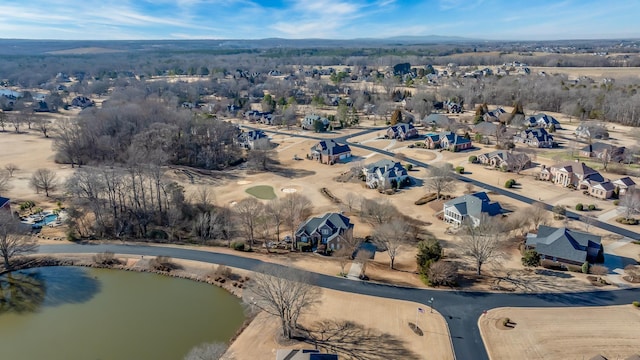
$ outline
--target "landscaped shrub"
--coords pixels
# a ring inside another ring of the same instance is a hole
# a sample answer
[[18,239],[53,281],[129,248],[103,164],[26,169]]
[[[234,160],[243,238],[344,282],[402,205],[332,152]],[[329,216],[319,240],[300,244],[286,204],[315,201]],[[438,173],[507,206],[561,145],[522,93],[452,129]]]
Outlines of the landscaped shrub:
[[478,160],[477,156],[473,155],[469,156],[468,160],[470,163],[474,163],[474,164],[478,162]]
[[245,249],[245,244],[242,242],[233,242],[231,245],[234,250],[240,251],[244,251]]
[[506,327],[510,325],[511,323],[511,322],[510,318],[504,318],[502,321],[502,325]]
[[640,301],[633,301],[632,303],[634,307],[638,307],[636,308],[640,307]]
[[523,255],[522,260],[521,258],[523,266],[533,267],[534,266],[538,266],[540,263],[540,255],[534,250],[526,250]]
[[436,193],[432,193],[424,196],[414,202],[415,205],[423,205],[429,202],[433,201],[437,199],[437,197]]
[[588,262],[584,262],[581,268],[582,273],[587,274],[589,273],[590,265]]
[[405,167],[405,168],[407,171],[411,171],[413,167],[413,165],[409,163],[410,164],[406,164]]
[[588,209],[589,211],[593,211],[596,210],[596,205],[592,204],[590,204],[589,206],[588,204]]
[[578,211],[583,211],[584,206],[583,205],[582,203],[578,203],[577,205],[576,203],[575,209]]
[[622,217],[618,217],[620,218],[616,218],[616,222],[623,224],[630,225],[637,225],[638,223],[638,219],[632,218],[626,219],[628,218]]
[[566,215],[566,210],[564,206],[560,205],[555,205],[552,209],[553,212],[558,215],[562,215],[562,216]]
[[614,200],[613,203],[614,206],[618,206],[620,201],[618,200]]
[[513,179],[510,179],[505,182],[505,188],[512,188],[516,183],[517,182]]
[[572,272],[576,272],[578,273],[582,272],[582,268],[581,266],[568,264],[569,265],[566,265],[567,270]]
[[609,270],[606,266],[600,265],[594,265],[590,267],[589,271],[591,274],[596,275],[602,276],[608,274]]
[[464,167],[460,166],[458,166],[455,168],[455,172],[459,174],[465,173],[464,172]]
[[[554,270],[565,271],[567,270],[567,268],[561,264],[548,260],[545,259],[540,261],[540,265],[545,268],[548,269]],[[580,267],[576,267],[578,268],[578,272],[580,271]]]

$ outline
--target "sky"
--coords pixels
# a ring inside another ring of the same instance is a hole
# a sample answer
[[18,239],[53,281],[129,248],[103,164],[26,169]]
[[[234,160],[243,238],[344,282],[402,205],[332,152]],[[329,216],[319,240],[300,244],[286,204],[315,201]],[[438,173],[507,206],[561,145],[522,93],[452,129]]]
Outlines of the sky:
[[0,0],[0,38],[84,40],[223,39],[258,39],[274,37],[294,39],[307,38],[342,39],[440,35],[492,40],[530,40],[640,38],[640,0],[567,0],[563,1],[541,0],[278,0],[269,1],[249,0],[28,0],[16,1]]

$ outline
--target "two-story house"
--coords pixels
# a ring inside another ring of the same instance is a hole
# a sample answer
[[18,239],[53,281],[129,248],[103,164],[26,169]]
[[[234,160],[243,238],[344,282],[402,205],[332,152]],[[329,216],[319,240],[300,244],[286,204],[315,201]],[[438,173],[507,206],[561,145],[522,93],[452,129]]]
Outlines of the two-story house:
[[332,165],[341,160],[345,160],[351,157],[351,151],[350,147],[346,144],[340,144],[336,142],[332,139],[326,139],[328,140],[323,140],[311,147],[310,152],[309,158],[314,159],[324,164]]
[[491,202],[488,196],[484,191],[472,194],[468,194],[448,201],[443,205],[443,215],[444,221],[452,224],[456,227],[462,225],[465,221],[469,221],[472,226],[478,226],[483,216],[495,216],[504,212],[498,202]]
[[299,226],[295,234],[295,239],[296,243],[308,244],[313,251],[324,252],[328,250],[337,250],[341,248],[340,237],[352,236],[354,225],[349,218],[339,213],[327,213],[321,217],[311,217]]
[[395,188],[402,184],[408,177],[407,171],[399,162],[395,162],[387,159],[384,159],[368,165],[362,169],[365,180],[368,187],[373,189],[388,188]]
[[472,143],[470,139],[466,138],[455,133],[450,131],[446,131],[435,134],[429,134],[426,136],[425,143],[426,147],[430,149],[443,149],[448,150],[454,152],[461,151],[472,147]]
[[532,147],[545,148],[550,148],[554,146],[553,136],[548,133],[544,128],[534,128],[521,131],[514,136],[514,142],[519,142],[527,145]]
[[386,134],[389,139],[405,140],[414,138],[418,136],[418,131],[412,124],[408,123],[401,123],[389,127]]

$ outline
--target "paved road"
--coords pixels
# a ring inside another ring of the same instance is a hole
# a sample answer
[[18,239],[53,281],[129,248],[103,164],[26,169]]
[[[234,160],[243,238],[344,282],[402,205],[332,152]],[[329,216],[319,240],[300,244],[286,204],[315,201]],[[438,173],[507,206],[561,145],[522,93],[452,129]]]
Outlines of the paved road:
[[[312,277],[315,284],[321,287],[335,290],[394,299],[417,302],[429,306],[428,300],[433,298],[433,308],[443,315],[448,324],[457,359],[489,359],[478,329],[477,322],[483,311],[494,308],[507,306],[518,307],[598,306],[628,304],[640,298],[640,289],[556,294],[512,294],[456,291],[442,291],[408,288],[350,280],[343,278],[313,273]],[[157,256],[168,256],[175,258],[218,264],[249,270],[254,270],[263,264],[260,260],[225,254],[182,248],[116,244],[85,245],[69,244],[60,245],[40,245],[38,253],[95,253],[109,251],[122,254]]]

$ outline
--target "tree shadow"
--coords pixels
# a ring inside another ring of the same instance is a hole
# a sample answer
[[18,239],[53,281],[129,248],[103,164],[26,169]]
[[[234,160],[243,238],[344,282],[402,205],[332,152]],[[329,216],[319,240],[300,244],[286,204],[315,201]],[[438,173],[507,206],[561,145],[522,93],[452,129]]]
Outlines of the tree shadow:
[[0,314],[10,312],[20,313],[35,312],[41,307],[44,301],[46,291],[45,284],[41,277],[38,273],[27,274],[25,273],[16,272],[6,274],[0,278]]
[[41,281],[45,290],[45,298],[41,306],[57,306],[65,304],[75,304],[84,303],[90,300],[100,291],[101,285],[97,278],[91,277],[86,270],[74,267],[51,267],[46,269],[46,273],[41,272],[39,269],[34,269],[25,271],[26,274],[32,274],[38,277]]
[[415,359],[421,358],[405,346],[404,341],[390,334],[382,333],[350,321],[328,320],[313,323],[312,328],[304,329],[307,335],[305,341],[328,352],[336,353],[347,358],[358,360]]

